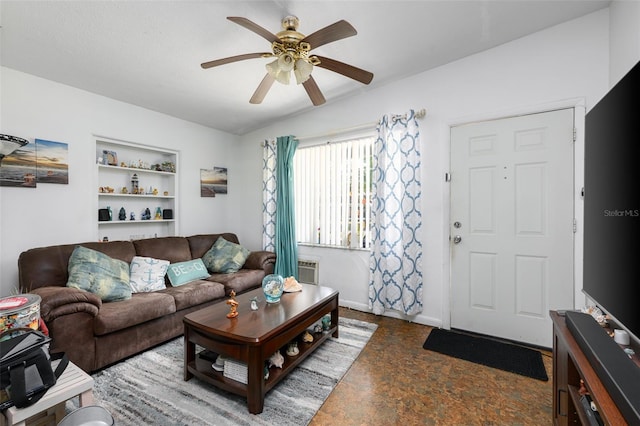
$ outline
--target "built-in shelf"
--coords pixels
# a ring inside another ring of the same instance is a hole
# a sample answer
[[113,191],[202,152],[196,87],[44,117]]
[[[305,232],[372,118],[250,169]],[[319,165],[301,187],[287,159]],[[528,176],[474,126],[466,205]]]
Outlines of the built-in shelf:
[[122,221],[118,220],[106,221],[99,221],[99,225],[107,225],[105,226],[112,225],[149,225],[161,223],[171,223],[176,221],[174,219],[168,220],[170,219],[152,219],[150,220],[133,220],[135,221],[128,220]]
[[140,198],[151,199],[155,198],[160,199],[174,199],[175,196],[152,195],[142,194],[127,194],[117,193],[98,193],[98,197],[117,197],[136,198]]
[[[129,142],[100,137],[96,137],[95,200],[97,240],[121,240],[178,235],[178,187],[179,168],[177,168],[179,153],[176,151]],[[98,209],[110,209],[114,218],[110,221],[97,221]],[[152,169],[153,165],[161,164],[173,163],[175,172]],[[133,193],[133,187],[134,173],[137,180],[137,187],[145,193],[142,194]],[[147,208],[151,214],[151,220],[140,220]],[[166,213],[170,219],[155,219],[157,211],[162,211],[164,218]],[[118,220],[121,209],[125,211],[127,220]],[[129,167],[121,165],[139,165],[142,167]],[[129,220],[133,212],[136,220]],[[111,160],[115,164],[104,164]],[[151,194],[156,191],[157,195]]]
[[115,166],[111,165],[97,164],[99,169],[112,170],[125,171],[129,173],[143,173],[165,175],[175,175],[175,173],[166,171],[161,171],[149,169],[146,169],[130,167]]

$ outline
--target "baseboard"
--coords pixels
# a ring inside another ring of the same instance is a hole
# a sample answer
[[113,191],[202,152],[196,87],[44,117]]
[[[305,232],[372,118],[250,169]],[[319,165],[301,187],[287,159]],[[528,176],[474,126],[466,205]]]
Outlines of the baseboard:
[[[381,315],[387,317],[394,318],[429,326],[440,328],[442,328],[442,320],[421,314],[415,315],[408,315],[395,311],[388,311]],[[339,299],[339,306],[367,313],[372,313],[371,309],[369,309],[368,305],[357,302],[350,301]]]

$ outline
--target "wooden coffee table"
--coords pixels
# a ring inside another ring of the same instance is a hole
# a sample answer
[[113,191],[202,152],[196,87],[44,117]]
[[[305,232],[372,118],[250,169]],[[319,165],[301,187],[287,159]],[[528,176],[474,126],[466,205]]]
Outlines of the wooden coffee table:
[[[184,316],[184,380],[189,380],[194,376],[227,391],[246,397],[249,413],[258,414],[262,412],[265,394],[330,336],[338,337],[338,292],[327,287],[302,284],[302,292],[284,293],[279,303],[271,304],[266,302],[261,288],[237,296],[239,316],[230,319],[225,316],[229,311],[229,306],[222,302]],[[247,365],[247,384],[225,377],[223,373],[213,370],[211,358],[205,360],[201,355],[203,351],[196,355],[196,344],[210,351],[239,361]],[[325,315],[331,313],[331,327],[327,332],[313,333],[314,339],[312,343],[303,343],[300,337],[304,331],[310,329]],[[285,358],[282,369],[274,367],[269,369],[269,379],[264,379],[264,364],[278,349]],[[293,358],[285,354],[287,344],[294,340],[298,342],[299,354]],[[250,300],[257,296],[259,309],[255,311],[250,310]]]

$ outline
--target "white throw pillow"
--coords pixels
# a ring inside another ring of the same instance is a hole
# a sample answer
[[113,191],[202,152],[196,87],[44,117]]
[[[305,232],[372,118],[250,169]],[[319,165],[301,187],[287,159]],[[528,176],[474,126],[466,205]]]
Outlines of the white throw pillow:
[[133,293],[148,292],[159,290],[166,288],[164,278],[170,263],[168,260],[163,260],[147,257],[135,256],[132,260],[130,266],[130,286]]

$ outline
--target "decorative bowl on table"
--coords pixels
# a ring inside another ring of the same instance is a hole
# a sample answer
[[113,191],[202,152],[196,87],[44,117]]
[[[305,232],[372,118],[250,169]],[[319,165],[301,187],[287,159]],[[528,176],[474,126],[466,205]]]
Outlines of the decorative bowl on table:
[[283,293],[284,287],[284,281],[283,277],[277,274],[270,274],[265,277],[262,282],[262,287],[267,303],[278,303]]

